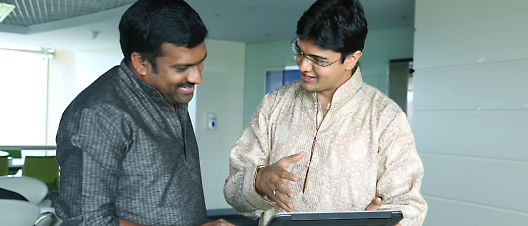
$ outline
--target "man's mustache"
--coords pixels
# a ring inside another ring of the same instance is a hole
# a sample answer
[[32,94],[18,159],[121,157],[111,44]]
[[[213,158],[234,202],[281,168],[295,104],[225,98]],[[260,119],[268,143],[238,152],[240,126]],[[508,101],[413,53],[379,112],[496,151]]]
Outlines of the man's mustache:
[[184,81],[186,82],[182,82],[176,85],[176,87],[191,87],[197,84],[193,83],[190,82],[186,81]]

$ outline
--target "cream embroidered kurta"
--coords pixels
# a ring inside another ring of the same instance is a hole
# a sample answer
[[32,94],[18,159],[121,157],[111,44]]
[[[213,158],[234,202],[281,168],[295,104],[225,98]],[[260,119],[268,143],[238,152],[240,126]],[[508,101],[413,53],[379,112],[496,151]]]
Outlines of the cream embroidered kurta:
[[331,107],[324,118],[315,93],[304,90],[300,79],[267,94],[255,111],[251,120],[230,153],[230,174],[224,187],[224,194],[227,202],[242,214],[253,219],[260,218],[260,225],[264,225],[274,213],[286,212],[268,199],[257,194],[254,185],[256,169],[259,165],[270,165],[285,157],[305,151],[304,157],[287,169],[299,178],[296,182],[285,180],[286,185],[295,193],[292,201],[295,212],[360,211],[365,209],[375,196],[380,196],[383,200],[379,210],[401,209],[405,218],[400,222],[402,226],[423,224],[427,209],[427,205],[420,193],[420,187],[424,171],[422,163],[416,150],[413,136],[405,114],[396,103],[381,92],[363,82],[359,68],[351,78],[338,88],[333,97]]

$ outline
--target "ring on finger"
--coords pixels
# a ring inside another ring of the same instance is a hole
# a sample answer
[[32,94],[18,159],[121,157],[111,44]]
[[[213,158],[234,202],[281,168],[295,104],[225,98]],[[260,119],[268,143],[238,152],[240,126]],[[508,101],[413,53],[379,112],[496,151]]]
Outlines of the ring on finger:
[[275,196],[277,191],[279,191],[277,189],[273,191],[273,195]]

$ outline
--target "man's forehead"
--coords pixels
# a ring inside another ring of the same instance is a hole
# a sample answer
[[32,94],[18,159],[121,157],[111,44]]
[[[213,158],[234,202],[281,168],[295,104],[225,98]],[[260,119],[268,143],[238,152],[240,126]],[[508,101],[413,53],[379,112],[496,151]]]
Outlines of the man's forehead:
[[166,58],[170,63],[174,67],[187,66],[191,66],[196,65],[204,61],[207,56],[207,51],[205,47],[205,43],[201,43],[193,48],[188,48],[185,46],[180,46],[170,43],[163,43],[161,50],[162,52],[158,58]]

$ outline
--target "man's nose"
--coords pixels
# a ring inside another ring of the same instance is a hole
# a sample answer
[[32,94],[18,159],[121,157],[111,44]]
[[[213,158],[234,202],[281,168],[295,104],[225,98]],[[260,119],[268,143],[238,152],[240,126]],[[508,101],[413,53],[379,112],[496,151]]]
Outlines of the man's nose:
[[304,57],[302,57],[299,65],[299,70],[302,71],[311,71],[313,69],[313,65],[310,64],[312,63],[310,63],[308,58]]
[[202,76],[201,71],[198,67],[193,67],[193,69],[191,73],[189,74],[187,78],[188,82],[194,83],[196,84],[200,84],[202,80]]

